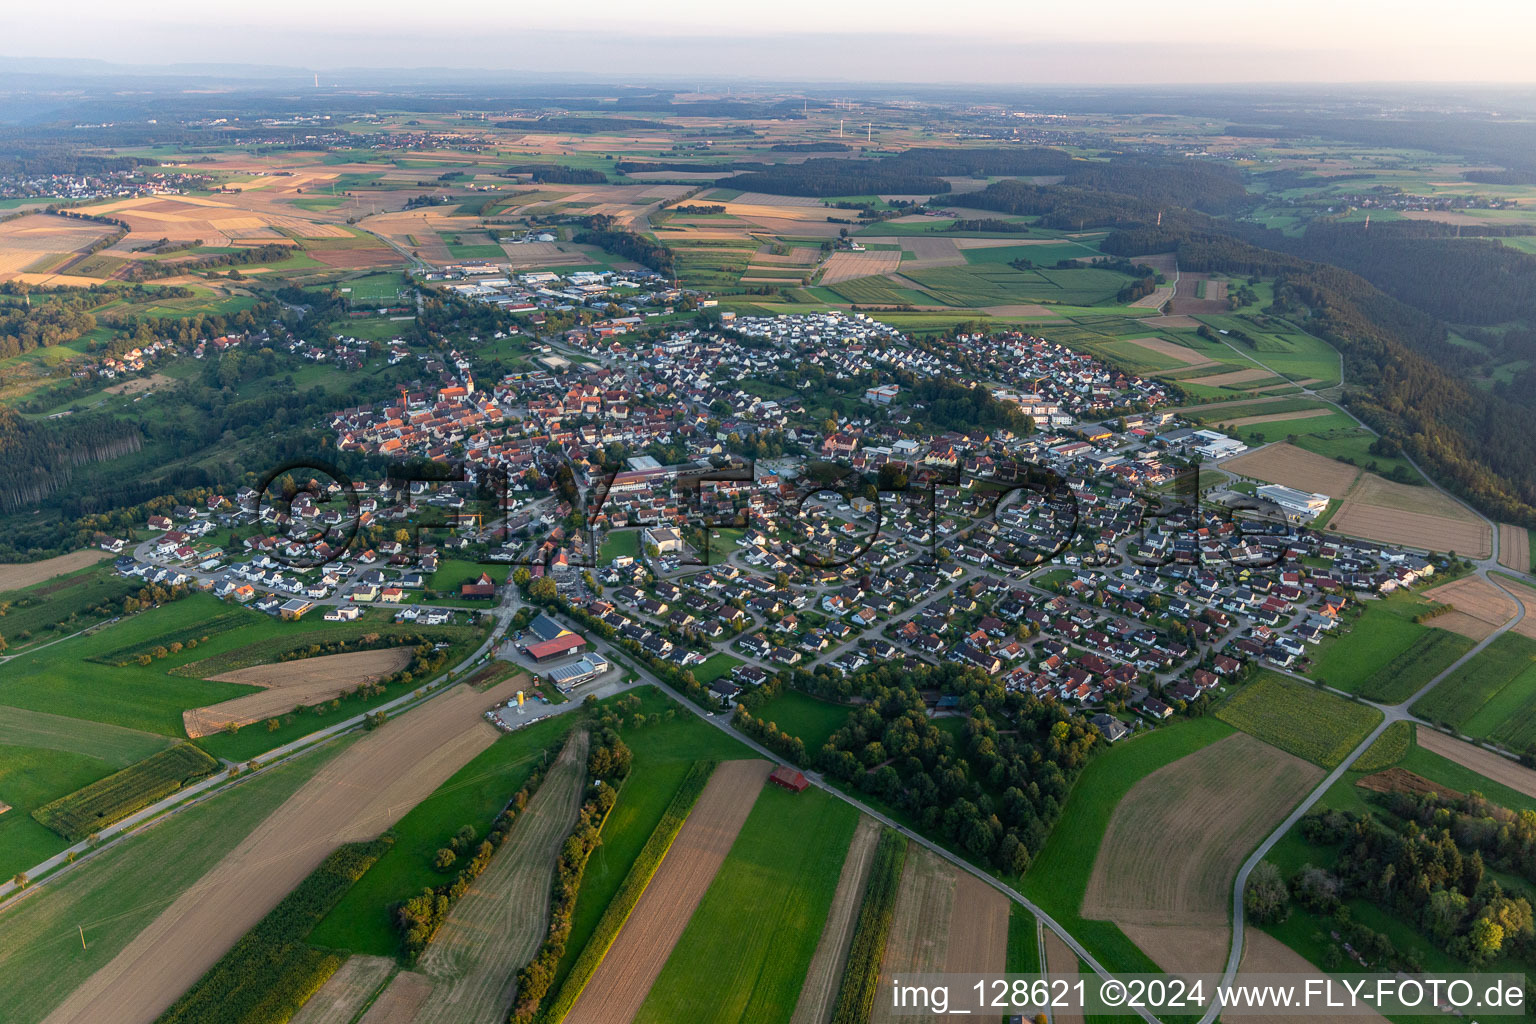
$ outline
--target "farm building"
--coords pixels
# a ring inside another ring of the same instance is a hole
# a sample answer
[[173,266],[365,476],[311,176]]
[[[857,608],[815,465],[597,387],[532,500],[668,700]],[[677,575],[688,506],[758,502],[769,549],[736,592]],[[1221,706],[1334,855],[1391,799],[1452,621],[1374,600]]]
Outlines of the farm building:
[[525,651],[536,663],[569,654],[580,653],[587,643],[579,634],[567,633],[552,639],[526,646]]
[[790,791],[797,793],[808,787],[809,783],[805,776],[798,770],[785,766],[779,766],[769,776],[769,781]]

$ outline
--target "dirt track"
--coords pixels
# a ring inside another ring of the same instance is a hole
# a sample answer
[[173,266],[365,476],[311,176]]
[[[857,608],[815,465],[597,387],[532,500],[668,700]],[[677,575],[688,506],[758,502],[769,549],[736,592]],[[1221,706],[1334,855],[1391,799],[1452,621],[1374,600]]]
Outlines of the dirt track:
[[835,895],[798,999],[790,1024],[824,1024],[833,1009],[873,857],[880,836],[880,826],[872,819],[861,815],[841,871]]
[[108,557],[108,553],[96,548],[89,548],[37,562],[0,564],[0,592],[26,587],[68,573],[84,568]]
[[1483,776],[1526,795],[1536,797],[1536,772],[1500,755],[1470,743],[1454,738],[1434,729],[1421,725],[1416,730],[1416,741],[1419,746],[1474,771]]
[[513,1003],[516,972],[534,956],[546,935],[551,878],[563,842],[576,822],[583,792],[589,733],[579,729],[572,733],[561,755],[523,814],[515,821],[513,833],[485,871],[459,900],[422,958],[418,970],[433,981],[432,995],[415,1018],[416,1024],[503,1024]]
[[525,686],[524,677],[514,677],[483,693],[461,686],[361,739],[337,756],[59,1007],[46,1018],[45,1024],[149,1024],[340,844],[375,837],[497,738],[498,732],[483,719],[481,712]]
[[249,694],[216,704],[183,712],[184,727],[191,739],[217,732],[230,722],[243,726],[292,712],[296,706],[331,700],[362,683],[374,681],[405,667],[411,659],[411,648],[404,647],[325,656],[249,667],[209,677],[213,681],[231,682],[265,687],[262,692]]
[[[1244,857],[1324,775],[1321,769],[1239,732],[1154,771],[1131,788],[1114,811],[1099,850],[1082,906],[1082,916],[1122,925],[1199,926],[1225,933],[1232,881]],[[1207,972],[1221,969],[1219,949],[1215,961],[1202,965]],[[1233,778],[1248,780],[1239,793],[1232,790]]]
[[625,1024],[633,1019],[731,847],[773,765],[758,759],[727,761],[717,767],[662,862],[618,936],[566,1018],[564,1024]]

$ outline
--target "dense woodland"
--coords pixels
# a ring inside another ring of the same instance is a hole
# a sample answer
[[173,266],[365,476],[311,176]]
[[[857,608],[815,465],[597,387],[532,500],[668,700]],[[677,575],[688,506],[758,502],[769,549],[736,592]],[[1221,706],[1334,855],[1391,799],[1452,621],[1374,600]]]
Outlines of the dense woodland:
[[986,177],[1000,175],[1050,176],[1064,174],[1075,163],[1067,153],[1051,149],[951,149],[917,148],[876,160],[854,160],[835,158],[811,158],[799,164],[786,164],[740,174],[718,181],[721,186],[775,194],[822,197],[879,194],[942,194],[952,190],[945,177],[964,176]]
[[674,274],[674,261],[672,251],[664,245],[633,232],[615,229],[611,218],[600,215],[588,219],[588,228],[575,234],[573,241],[579,244],[591,244],[621,257],[641,264],[662,274],[670,275]]

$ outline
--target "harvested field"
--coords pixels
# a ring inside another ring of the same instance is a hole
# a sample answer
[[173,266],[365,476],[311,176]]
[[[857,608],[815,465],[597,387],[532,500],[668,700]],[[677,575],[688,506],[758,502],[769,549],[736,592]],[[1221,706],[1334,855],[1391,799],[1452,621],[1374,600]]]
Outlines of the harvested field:
[[89,548],[37,562],[0,564],[0,592],[27,587],[55,577],[79,570],[109,557],[107,552],[94,548]]
[[730,849],[773,765],[758,759],[727,761],[718,766],[620,933],[565,1019],[566,1024],[624,1024],[634,1017]]
[[784,207],[798,207],[811,208],[819,210],[823,208],[821,199],[813,197],[783,196],[757,192],[742,192],[728,202],[733,205]]
[[1010,902],[999,891],[968,872],[955,871],[956,878],[953,909],[953,922],[945,971],[949,973],[1001,973],[1007,968],[1005,963]]
[[[1200,926],[1223,933],[1228,923],[1228,894],[1243,858],[1325,774],[1320,768],[1245,734],[1234,734],[1153,772],[1133,786],[1114,811],[1098,853],[1081,908],[1085,918],[1114,921],[1117,925]],[[1239,797],[1232,789],[1232,778],[1248,779]],[[1200,968],[1215,972],[1222,966],[1219,959]]]
[[820,283],[828,285],[870,276],[894,272],[901,267],[900,252],[883,250],[859,253],[837,252],[828,257]]
[[1450,736],[1430,727],[1422,725],[1417,727],[1416,740],[1418,746],[1446,758],[1483,776],[1528,796],[1536,797],[1536,772],[1500,755],[1476,745]]
[[406,260],[394,250],[384,246],[335,249],[323,249],[311,251],[308,255],[317,261],[330,267],[348,269],[401,264]]
[[910,258],[899,261],[903,270],[919,270],[937,267],[966,265],[965,258],[953,239],[940,236],[912,236],[872,237],[863,240],[875,244],[899,244],[903,251],[912,254]]
[[484,693],[460,686],[377,731],[366,734],[328,764],[100,970],[45,1019],[48,1024],[90,1024],[109,1019],[118,1024],[149,1024],[341,843],[374,838],[497,738],[498,732],[481,717],[484,710],[526,685],[519,675]]
[[1127,343],[1138,346],[1148,351],[1177,361],[1187,366],[1196,366],[1215,365],[1215,361],[1202,354],[1181,344],[1157,338],[1148,337],[1121,339]]
[[420,961],[419,971],[433,982],[433,997],[416,1016],[416,1024],[503,1024],[514,1000],[516,971],[534,957],[547,933],[551,878],[561,846],[575,823],[584,788],[589,733],[579,729],[572,732],[555,764],[514,826],[512,835],[452,910]]
[[[1213,297],[1213,284],[1206,273],[1184,273],[1179,276],[1172,312],[1183,315],[1200,315],[1219,314],[1229,312],[1225,296],[1225,281],[1219,282],[1217,289],[1221,293],[1219,297]],[[1199,297],[1201,281],[1206,283],[1205,298]]]
[[285,227],[300,231],[312,230],[313,223],[301,217],[286,214],[267,212],[269,206],[259,211],[235,204],[235,196],[218,199],[187,196],[147,196],[115,201],[90,207],[87,212],[96,215],[108,214],[127,223],[131,229],[130,242],[134,235],[151,238],[168,238],[174,241],[201,239],[206,245],[223,246],[236,239],[260,234],[274,227]]
[[1007,304],[982,307],[982,311],[992,316],[1007,317],[1039,317],[1055,319],[1061,319],[1060,312],[1043,305],[1035,304]]
[[1460,799],[1464,794],[1402,768],[1394,767],[1364,777],[1356,782],[1357,787],[1376,792],[1403,792],[1421,794],[1433,792],[1449,799]]
[[[946,971],[949,958],[956,893],[956,875],[951,866],[930,852],[914,844],[909,848],[880,973],[879,991],[883,990],[892,976],[910,973],[937,973]],[[899,1024],[904,1021],[938,1022],[940,1015],[897,1016],[887,1000],[877,998],[870,1016],[871,1024]]]
[[391,982],[362,1018],[359,1024],[413,1024],[417,1014],[432,992],[432,984],[424,975],[412,972],[400,972]]
[[351,1024],[361,1009],[386,980],[395,968],[394,958],[352,955],[343,965],[304,1005],[292,1019],[292,1024]]
[[1532,566],[1530,554],[1528,529],[1501,523],[1499,527],[1499,563],[1522,572],[1529,572]]
[[1516,614],[1517,606],[1510,597],[1488,582],[1474,575],[1425,591],[1423,596],[1437,602],[1453,606],[1456,611],[1430,619],[1432,625],[1480,641]]
[[[1225,387],[1273,377],[1273,373],[1260,367],[1251,368],[1194,378],[1183,378],[1181,382],[1199,385],[1218,387]],[[1317,409],[1316,414],[1325,414],[1331,410]],[[1301,418],[1300,415],[1293,414],[1292,418]]]
[[1285,443],[1280,443],[1224,461],[1222,468],[1228,472],[1270,483],[1282,484],[1310,492],[1325,494],[1332,498],[1343,498],[1362,471],[1357,468]]
[[217,732],[231,722],[243,726],[288,713],[296,707],[331,700],[362,683],[375,681],[400,670],[410,663],[413,648],[402,647],[371,651],[355,652],[255,666],[209,677],[211,681],[230,682],[264,687],[262,692],[183,712],[183,723],[189,737],[196,738]]
[[[1332,409],[1320,408],[1291,413],[1275,413],[1252,416],[1226,421],[1227,426],[1239,427],[1273,422],[1297,420],[1332,415]],[[1290,385],[1280,385],[1285,388]]]
[[1373,540],[1436,551],[1454,551],[1459,555],[1486,559],[1492,552],[1492,531],[1488,524],[1470,510],[1432,488],[1397,484],[1367,473],[1349,494],[1328,526],[1329,530]]
[[1121,931],[1156,963],[1164,971],[1177,974],[1218,973],[1224,966],[1230,947],[1231,927],[1223,926],[1127,924],[1120,925]]
[[[1044,942],[1046,963],[1041,966],[1046,973],[1073,979],[1079,974],[1079,960],[1074,951],[1052,930],[1046,929],[1044,933]],[[1085,1017],[1081,1011],[1056,1009],[1051,1012],[1050,1019],[1054,1024],[1085,1024]]]
[[842,867],[835,896],[803,985],[790,1024],[825,1024],[835,1006],[840,980],[844,970],[873,856],[879,840],[880,825],[874,820],[862,815]]
[[[1236,982],[1240,984],[1252,981],[1255,975],[1272,975],[1281,974],[1317,976],[1318,968],[1277,939],[1256,927],[1247,927],[1245,931],[1245,945]],[[1247,1024],[1294,1024],[1303,1018],[1290,1015],[1276,1015],[1259,1009],[1223,1008],[1222,1020],[1234,1019],[1243,1021]],[[1330,1019],[1365,1024],[1386,1024],[1386,1018],[1374,1013],[1364,1013]],[[1326,1020],[1331,1018],[1314,1016],[1313,1020]]]
[[0,252],[30,254],[29,260],[40,253],[74,253],[117,230],[111,226],[78,219],[39,213],[0,223]]
[[1507,578],[1500,578],[1500,584],[1514,595],[1524,606],[1526,614],[1510,631],[1532,639],[1536,639],[1536,589],[1513,581]]
[[1168,301],[1174,297],[1174,287],[1166,285],[1157,287],[1153,292],[1129,303],[1129,308],[1161,309]]

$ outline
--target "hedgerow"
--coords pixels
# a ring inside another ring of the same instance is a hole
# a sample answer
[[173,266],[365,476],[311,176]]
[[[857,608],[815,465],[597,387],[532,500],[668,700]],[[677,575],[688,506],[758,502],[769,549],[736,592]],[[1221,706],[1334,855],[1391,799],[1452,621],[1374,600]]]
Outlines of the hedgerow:
[[906,839],[897,832],[886,830],[881,835],[862,902],[844,973],[831,1020],[832,1024],[867,1024],[872,1010],[879,972],[892,920],[906,854]]
[[525,1017],[513,1016],[515,1022],[537,1019],[546,1024],[559,1024],[570,1011],[612,945],[667,853],[715,768],[714,761],[697,761],[691,767],[605,911],[554,999],[542,1010]]

